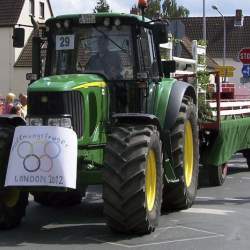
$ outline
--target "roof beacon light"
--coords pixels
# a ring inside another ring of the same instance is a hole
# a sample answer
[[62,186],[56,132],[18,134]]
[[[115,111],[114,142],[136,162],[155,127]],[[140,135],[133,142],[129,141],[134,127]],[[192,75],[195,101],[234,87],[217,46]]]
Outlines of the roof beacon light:
[[139,8],[144,9],[148,7],[148,1],[146,0],[139,0],[138,3]]

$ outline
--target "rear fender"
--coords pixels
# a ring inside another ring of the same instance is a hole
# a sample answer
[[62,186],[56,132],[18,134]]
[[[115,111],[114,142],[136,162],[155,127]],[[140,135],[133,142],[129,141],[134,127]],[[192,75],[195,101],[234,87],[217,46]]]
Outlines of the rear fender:
[[179,112],[182,102],[184,96],[188,96],[192,98],[194,103],[196,104],[197,103],[197,99],[196,92],[194,88],[191,84],[184,82],[180,81],[176,81],[173,85],[171,90],[167,107],[164,125],[164,131],[169,131],[174,125],[178,116]]

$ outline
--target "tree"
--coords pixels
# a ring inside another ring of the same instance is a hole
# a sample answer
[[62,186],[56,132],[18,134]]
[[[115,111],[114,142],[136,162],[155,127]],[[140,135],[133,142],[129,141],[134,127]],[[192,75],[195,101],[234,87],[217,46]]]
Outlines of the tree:
[[176,0],[164,0],[162,6],[163,16],[166,17],[176,17],[174,18],[183,17],[188,17],[190,13],[190,11],[186,8],[183,6],[178,6],[176,2]]
[[[168,18],[175,17],[188,17],[190,13],[188,9],[183,6],[178,6],[176,2],[176,0],[151,0],[149,1],[148,2],[148,7],[145,11],[145,16],[152,19],[153,18],[158,16],[161,11],[161,2],[162,4],[162,16]],[[136,6],[133,6],[131,10],[132,14],[136,12]]]
[[108,12],[110,11],[110,7],[107,3],[106,0],[98,0],[97,3],[96,7],[94,9],[94,13]]
[[151,0],[150,2],[149,0],[148,7],[145,12],[145,16],[151,19],[158,16],[160,12],[160,2],[162,1],[158,0]]

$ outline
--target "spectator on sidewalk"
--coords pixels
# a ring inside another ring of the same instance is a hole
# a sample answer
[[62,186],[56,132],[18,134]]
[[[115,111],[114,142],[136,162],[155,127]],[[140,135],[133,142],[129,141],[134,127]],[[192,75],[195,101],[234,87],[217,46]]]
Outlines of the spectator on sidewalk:
[[6,98],[3,110],[3,114],[10,114],[11,110],[13,107],[14,106],[15,94],[11,93],[8,93],[6,97]]
[[16,105],[11,108],[10,114],[15,114],[22,117],[22,109],[20,104],[18,105]]
[[21,116],[25,119],[27,115],[27,96],[23,94],[20,94],[19,96],[19,100],[21,104],[22,115]]

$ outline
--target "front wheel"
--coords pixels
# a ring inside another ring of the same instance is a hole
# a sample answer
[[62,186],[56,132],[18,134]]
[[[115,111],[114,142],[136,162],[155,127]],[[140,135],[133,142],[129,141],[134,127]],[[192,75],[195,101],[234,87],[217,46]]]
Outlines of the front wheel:
[[0,192],[0,229],[10,229],[15,227],[19,225],[22,219],[25,214],[25,212],[28,202],[28,193],[26,192],[21,192],[18,190],[8,190]]
[[[10,229],[18,226],[22,219],[25,214],[26,207],[28,203],[28,193],[19,191],[15,189],[6,190],[0,190],[0,229]],[[0,127],[0,185],[3,186],[4,184],[4,178],[6,174],[7,167],[10,151],[11,146],[13,138],[15,127],[9,125],[5,127]]]
[[122,126],[114,128],[110,136],[105,150],[103,194],[104,204],[104,213],[109,227],[114,230],[120,232],[142,234],[152,233],[157,225],[160,214],[162,195],[162,180],[163,176],[162,165],[162,158],[161,143],[158,130],[153,126]]

